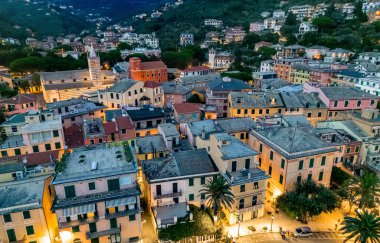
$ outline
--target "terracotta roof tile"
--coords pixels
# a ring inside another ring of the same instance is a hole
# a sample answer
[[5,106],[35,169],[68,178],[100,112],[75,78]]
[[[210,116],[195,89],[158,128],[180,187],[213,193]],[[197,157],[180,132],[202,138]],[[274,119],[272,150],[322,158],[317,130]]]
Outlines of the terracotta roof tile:
[[179,104],[174,104],[173,106],[175,111],[179,114],[184,114],[189,113],[200,112],[200,110],[201,104],[189,103],[181,103]]
[[116,123],[119,130],[122,129],[133,129],[134,127],[129,117],[125,116],[126,117],[120,117],[116,118]]
[[141,68],[142,70],[159,69],[165,69],[168,67],[163,63],[165,62],[159,61],[154,61],[150,62],[141,62]]
[[144,83],[144,87],[147,88],[156,88],[162,86],[162,83],[152,81],[148,81]]
[[104,132],[106,135],[111,134],[117,132],[116,127],[116,123],[112,121],[110,122],[103,123]]
[[9,104],[23,104],[31,102],[35,102],[37,99],[37,97],[35,95],[31,94],[19,94],[15,96],[10,98],[3,101],[2,102],[2,103]]

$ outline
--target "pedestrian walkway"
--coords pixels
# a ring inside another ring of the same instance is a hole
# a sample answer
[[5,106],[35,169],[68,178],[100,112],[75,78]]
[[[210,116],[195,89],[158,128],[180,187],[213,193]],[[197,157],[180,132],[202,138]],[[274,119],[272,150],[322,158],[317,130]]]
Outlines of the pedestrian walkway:
[[[240,237],[237,239],[235,239],[236,243],[244,243],[263,242],[279,240],[282,240],[280,233],[274,232],[268,232],[266,233],[258,233],[250,235]],[[336,232],[317,232],[313,233],[312,237],[306,239],[313,240],[344,240],[345,238],[343,235]],[[296,239],[290,238],[293,240],[301,241],[304,239]]]

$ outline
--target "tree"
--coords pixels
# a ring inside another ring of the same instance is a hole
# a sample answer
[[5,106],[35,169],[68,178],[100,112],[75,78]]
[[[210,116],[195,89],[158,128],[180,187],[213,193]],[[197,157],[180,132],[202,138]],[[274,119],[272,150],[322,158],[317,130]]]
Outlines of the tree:
[[356,2],[355,6],[354,13],[356,17],[359,22],[367,22],[368,20],[368,16],[364,13],[362,9],[363,5],[363,2],[360,0]]
[[212,179],[210,179],[203,185],[203,189],[199,191],[200,194],[204,193],[205,197],[201,202],[206,202],[207,206],[213,209],[214,221],[217,217],[218,213],[221,209],[221,206],[227,208],[232,206],[234,202],[234,196],[231,191],[231,187],[223,177],[220,175]]
[[40,75],[38,73],[34,73],[31,78],[33,88],[34,87],[40,87],[41,85]]
[[313,180],[307,180],[302,182],[298,183],[293,191],[289,191],[282,195],[277,198],[276,203],[277,206],[291,217],[298,217],[301,222],[307,223],[308,217],[312,217],[320,215],[323,212],[332,212],[335,208],[339,206],[339,202],[337,197],[331,190],[327,188],[322,185],[317,185]]
[[29,91],[30,87],[29,81],[27,80],[21,80],[19,84],[19,88],[23,91],[25,92]]
[[352,178],[352,176],[340,168],[335,166],[333,166],[331,176],[331,184],[336,187],[339,187],[343,185],[344,183]]
[[40,57],[29,56],[24,58],[18,59],[14,61],[10,64],[10,69],[14,72],[24,73],[41,71],[45,69],[46,65],[46,63],[44,59]]
[[194,94],[190,97],[189,98],[187,102],[190,103],[201,103],[201,100],[198,94]]
[[294,12],[289,11],[289,12],[285,20],[284,26],[285,25],[290,25],[288,26],[297,25],[297,18],[295,14],[292,13]]
[[358,204],[357,202],[358,207],[362,209],[365,207],[372,208],[376,206],[379,202],[380,196],[380,180],[374,172],[366,171],[365,171],[363,175],[364,176],[356,176],[352,178],[351,183],[353,185],[356,192],[359,197]]
[[380,243],[380,217],[374,212],[369,212],[366,210],[360,213],[357,209],[356,213],[356,217],[345,216],[343,223],[344,226],[341,229],[344,234],[348,234],[346,241],[351,240],[349,239],[354,239],[354,242],[363,243],[369,242],[376,243],[374,242]]
[[354,186],[350,182],[350,180],[347,180],[342,186],[341,188],[336,191],[338,195],[342,200],[346,200],[348,202],[349,206],[348,212],[346,213],[350,214],[353,206],[357,203],[359,196]]
[[330,17],[326,16],[319,16],[321,17],[314,18],[312,22],[312,24],[316,26],[322,32],[327,29],[331,27],[332,23],[332,19]]
[[133,48],[131,45],[125,42],[120,42],[117,47],[118,50],[129,50]]
[[271,59],[273,55],[274,56],[276,54],[276,50],[274,48],[266,47],[268,46],[263,46],[261,47],[260,47],[258,51],[259,55],[261,55],[261,57],[265,60]]
[[171,51],[167,51],[169,52],[164,52],[162,55],[162,59],[165,64],[169,67],[174,68],[184,69],[191,65],[192,61],[192,57],[190,53],[185,51],[179,52]]

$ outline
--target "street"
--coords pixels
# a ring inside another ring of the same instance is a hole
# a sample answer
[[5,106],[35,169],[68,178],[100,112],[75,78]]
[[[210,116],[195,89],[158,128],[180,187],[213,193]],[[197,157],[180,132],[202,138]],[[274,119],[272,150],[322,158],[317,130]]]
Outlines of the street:
[[[306,238],[296,239],[293,238],[289,240],[285,240],[288,242],[298,242],[302,243],[319,242],[343,242],[344,237],[340,234],[335,232],[317,232],[312,234],[314,235],[310,238]],[[236,243],[241,243],[262,242],[284,242],[284,241],[279,233],[273,233],[267,232],[269,233],[264,233],[254,234],[246,236],[241,237],[238,239],[236,239]]]

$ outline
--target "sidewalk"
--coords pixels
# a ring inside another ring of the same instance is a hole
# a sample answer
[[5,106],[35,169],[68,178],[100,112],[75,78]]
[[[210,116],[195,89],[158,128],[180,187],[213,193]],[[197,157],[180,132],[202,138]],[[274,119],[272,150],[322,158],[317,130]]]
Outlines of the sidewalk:
[[[332,213],[326,214],[324,213],[317,217],[308,221],[308,224],[303,224],[300,222],[290,218],[282,212],[275,214],[273,221],[272,228],[272,232],[280,232],[279,227],[286,231],[293,231],[295,228],[303,226],[309,226],[313,232],[336,232],[336,226],[338,229],[341,227],[340,222],[342,222],[344,217],[343,213],[339,208]],[[268,205],[265,205],[265,214],[263,218],[261,218],[247,222],[240,223],[239,235],[243,236],[251,234],[260,233],[271,232],[271,223],[272,219],[270,214],[267,214],[267,212],[274,212],[274,209]],[[237,223],[236,225],[228,226],[226,227],[226,231],[233,237],[237,237],[239,225]],[[253,226],[256,230],[254,233],[248,230],[248,226]],[[267,230],[262,229],[267,226]]]

